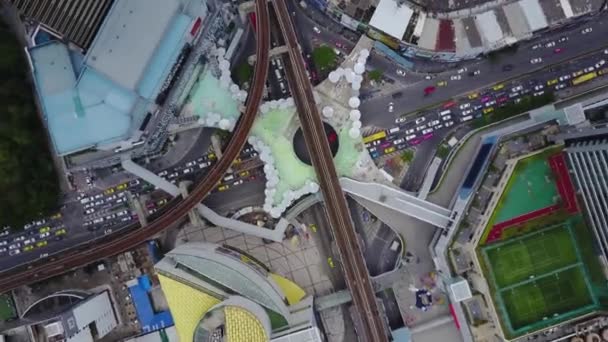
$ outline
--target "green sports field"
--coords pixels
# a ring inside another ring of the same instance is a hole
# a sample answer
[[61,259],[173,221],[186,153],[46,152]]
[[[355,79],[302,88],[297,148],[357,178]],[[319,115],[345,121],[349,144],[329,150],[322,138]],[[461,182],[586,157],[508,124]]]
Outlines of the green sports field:
[[15,313],[12,301],[9,295],[3,294],[4,295],[0,295],[0,321],[4,321],[12,319],[16,317],[16,313]]
[[497,287],[504,287],[527,279],[531,276],[543,274],[559,268],[567,266],[577,262],[577,257],[571,236],[566,228],[549,228],[501,243],[491,245],[491,247],[486,249],[487,257],[494,274]]
[[558,194],[550,167],[544,154],[539,154],[519,161],[512,174],[502,196],[493,221],[495,223],[499,223],[530,212],[554,205]]
[[490,272],[488,280],[493,288],[498,310],[506,324],[506,331],[512,336],[539,328],[538,325],[555,324],[556,320],[562,320],[583,311],[592,309],[596,305],[587,276],[585,266],[581,261],[576,241],[570,230],[570,221],[540,230],[509,240],[484,247],[482,253]]

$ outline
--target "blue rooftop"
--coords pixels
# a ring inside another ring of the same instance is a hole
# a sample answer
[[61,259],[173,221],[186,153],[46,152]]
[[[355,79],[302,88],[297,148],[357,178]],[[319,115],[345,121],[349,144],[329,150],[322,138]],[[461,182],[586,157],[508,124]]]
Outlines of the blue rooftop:
[[173,319],[169,311],[154,312],[154,310],[148,293],[151,288],[151,283],[148,275],[144,275],[140,277],[139,276],[137,285],[129,287],[129,291],[131,294],[141,328],[145,332],[150,332],[162,329],[163,328],[174,325]]
[[131,116],[130,111],[134,107],[137,97],[135,93],[118,86],[92,69],[85,68],[77,81],[68,49],[63,43],[52,41],[46,44],[33,47],[30,51],[38,93],[44,110],[44,115],[53,143],[58,154],[63,155],[91,147],[97,144],[115,141],[125,137],[128,133],[131,125]]

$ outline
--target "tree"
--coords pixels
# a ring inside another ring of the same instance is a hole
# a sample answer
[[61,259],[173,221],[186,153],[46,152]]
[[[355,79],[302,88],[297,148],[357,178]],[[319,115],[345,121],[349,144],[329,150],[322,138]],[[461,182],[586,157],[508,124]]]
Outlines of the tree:
[[312,57],[313,57],[313,61],[316,67],[321,71],[325,71],[334,67],[335,67],[336,63],[337,56],[334,50],[330,47],[326,45],[321,45],[313,50]]
[[437,156],[443,159],[444,159],[449,155],[450,149],[446,144],[441,144],[438,148],[437,152]]
[[253,67],[246,62],[243,62],[237,66],[236,71],[237,82],[241,85],[245,84],[244,83],[249,81],[253,72]]
[[381,80],[383,76],[383,72],[380,70],[376,69],[368,72],[368,78],[373,81],[377,82],[381,81]]
[[414,152],[411,150],[405,150],[401,153],[400,157],[403,162],[408,163],[412,161],[414,157]]

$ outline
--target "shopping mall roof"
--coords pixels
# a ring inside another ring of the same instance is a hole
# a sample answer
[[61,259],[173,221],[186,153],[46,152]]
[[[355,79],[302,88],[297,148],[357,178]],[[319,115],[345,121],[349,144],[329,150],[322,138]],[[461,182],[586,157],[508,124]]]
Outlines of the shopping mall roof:
[[157,0],[135,1],[119,0],[113,5],[87,54],[86,63],[126,89],[135,89],[155,51],[172,22],[180,4],[180,0]]
[[370,21],[370,25],[399,40],[402,40],[414,11],[405,4],[399,5],[396,0],[380,0],[380,1]]
[[532,31],[536,31],[544,28],[548,26],[547,20],[545,16],[542,8],[538,0],[521,0],[517,2],[521,6],[523,14],[526,18],[529,25]]
[[124,137],[128,132],[131,125],[131,112],[137,101],[136,93],[117,86],[101,74],[90,68],[85,68],[77,81],[67,46],[59,42],[53,41],[46,44],[34,47],[29,51],[34,70],[33,74],[53,144],[58,154],[62,155],[88,148],[100,143],[112,142]]

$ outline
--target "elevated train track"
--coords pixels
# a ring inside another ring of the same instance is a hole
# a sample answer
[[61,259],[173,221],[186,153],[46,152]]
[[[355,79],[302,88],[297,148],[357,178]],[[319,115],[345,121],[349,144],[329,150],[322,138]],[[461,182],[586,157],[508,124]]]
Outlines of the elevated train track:
[[4,272],[0,273],[0,294],[20,286],[36,282],[56,276],[75,268],[84,266],[92,262],[130,250],[136,247],[181,219],[196,205],[202,201],[218,183],[244,146],[261,103],[269,66],[270,34],[268,5],[266,1],[256,1],[257,25],[257,35],[256,50],[257,62],[255,66],[251,90],[247,99],[245,112],[241,117],[225,150],[221,159],[214,165],[201,183],[197,184],[186,198],[175,200],[176,204],[165,213],[144,227],[132,229],[126,233],[109,235],[106,239],[97,243],[68,252],[56,258],[45,259],[32,264],[14,268]]

